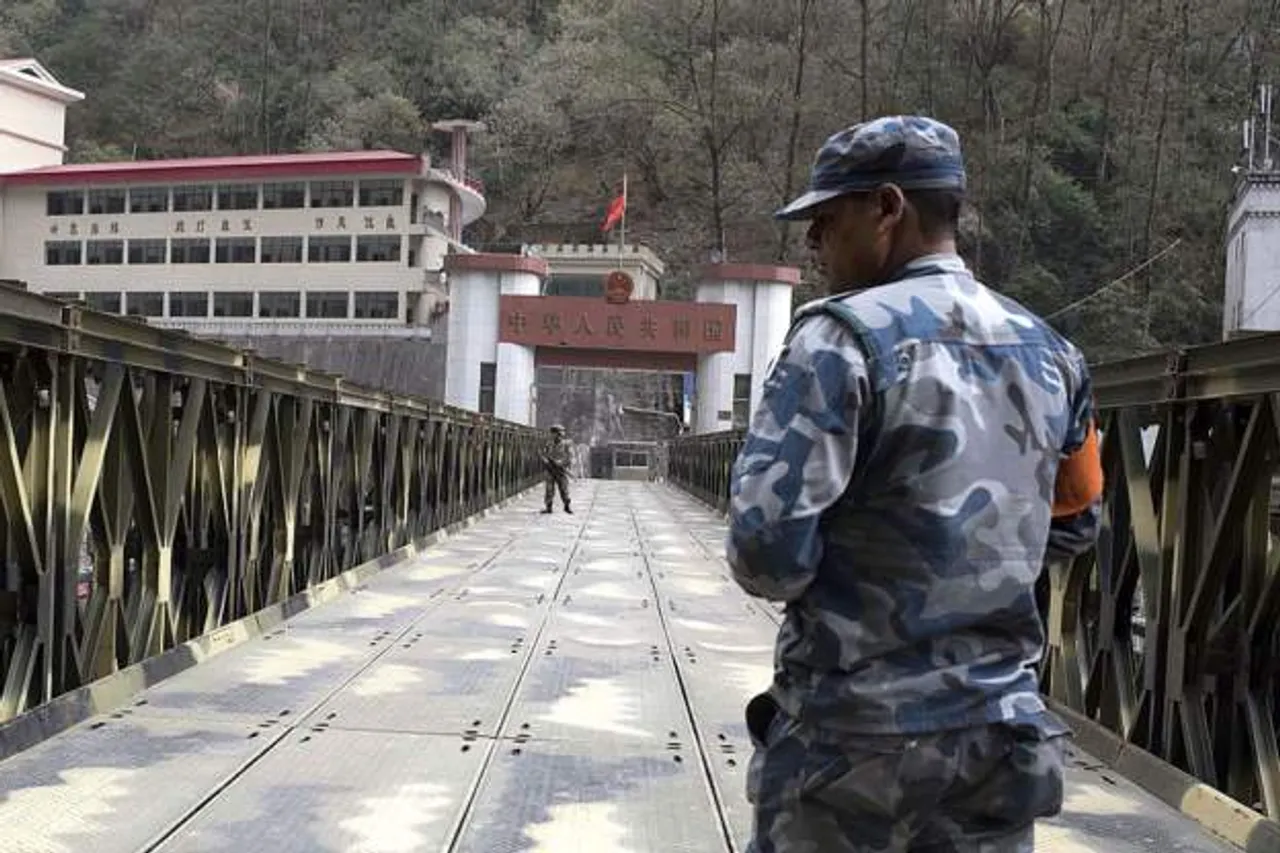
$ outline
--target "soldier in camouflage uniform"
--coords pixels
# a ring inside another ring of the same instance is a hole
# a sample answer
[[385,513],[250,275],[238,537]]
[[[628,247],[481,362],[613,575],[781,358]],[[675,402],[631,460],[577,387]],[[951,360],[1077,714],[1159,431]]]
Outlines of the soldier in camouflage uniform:
[[542,459],[545,471],[545,503],[544,514],[552,513],[555,494],[557,487],[566,513],[572,514],[569,492],[568,472],[571,461],[571,445],[565,438],[563,426],[555,425],[551,428],[552,437],[544,449]]
[[1045,640],[1034,588],[1045,559],[1075,556],[1091,546],[1097,534],[1101,485],[1089,376],[1082,353],[1035,314],[977,282],[954,247],[965,176],[958,135],[945,124],[921,117],[889,117],[848,128],[827,139],[814,162],[809,191],[779,212],[778,218],[811,220],[808,236],[833,293],[800,309],[769,377],[733,473],[728,557],[737,582],[750,594],[787,605],[777,641],[773,684],[746,707],[755,751],[748,770],[747,794],[755,809],[752,853],[1031,853],[1035,819],[1059,813],[1063,798],[1063,742],[1069,731],[1040,698],[1036,670]]

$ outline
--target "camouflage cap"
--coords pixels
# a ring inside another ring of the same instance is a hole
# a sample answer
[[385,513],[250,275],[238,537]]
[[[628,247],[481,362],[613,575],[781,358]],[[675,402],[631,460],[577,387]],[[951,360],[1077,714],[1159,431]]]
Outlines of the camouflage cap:
[[903,190],[944,189],[965,189],[966,179],[959,137],[956,130],[945,124],[923,116],[890,116],[851,126],[830,136],[819,149],[812,167],[808,191],[774,214],[780,220],[801,220],[810,218],[815,207],[825,201],[852,192],[871,190],[884,183],[894,183]]

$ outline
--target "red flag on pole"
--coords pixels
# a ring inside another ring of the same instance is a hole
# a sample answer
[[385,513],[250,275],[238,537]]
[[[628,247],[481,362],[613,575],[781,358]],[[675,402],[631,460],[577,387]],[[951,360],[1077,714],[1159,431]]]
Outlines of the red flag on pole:
[[603,233],[608,233],[621,221],[626,209],[626,195],[624,190],[624,193],[615,198],[608,207],[606,217],[601,229]]

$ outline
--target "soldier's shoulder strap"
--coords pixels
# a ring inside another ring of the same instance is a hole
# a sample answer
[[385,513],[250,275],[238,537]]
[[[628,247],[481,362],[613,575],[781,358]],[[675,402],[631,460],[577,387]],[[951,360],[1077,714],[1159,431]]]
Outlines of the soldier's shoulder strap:
[[[824,315],[831,317],[853,335],[862,350],[869,367],[874,372],[891,353],[886,352],[883,342],[863,321],[853,307],[846,300],[848,295],[837,295],[812,302],[797,311],[784,341],[784,346],[791,341],[803,321],[813,316]],[[905,280],[946,273],[945,269],[937,265],[929,264],[905,271],[881,283],[881,286]]]
[[880,346],[870,328],[862,321],[851,307],[836,297],[832,297],[811,303],[800,309],[793,317],[791,325],[784,340],[784,346],[789,345],[804,321],[815,316],[825,315],[831,317],[854,336],[868,362],[877,361],[881,353]]

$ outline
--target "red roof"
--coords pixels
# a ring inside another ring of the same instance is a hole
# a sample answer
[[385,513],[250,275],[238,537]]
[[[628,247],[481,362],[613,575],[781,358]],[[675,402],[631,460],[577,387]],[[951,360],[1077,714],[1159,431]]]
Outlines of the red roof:
[[309,177],[327,173],[411,175],[422,172],[424,161],[421,155],[386,150],[270,155],[260,155],[74,164],[46,167],[0,175],[0,182],[15,185],[50,185],[158,182],[224,181],[256,180],[265,178]]

